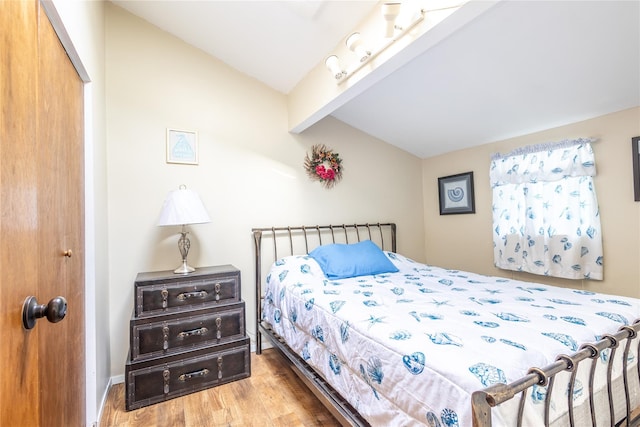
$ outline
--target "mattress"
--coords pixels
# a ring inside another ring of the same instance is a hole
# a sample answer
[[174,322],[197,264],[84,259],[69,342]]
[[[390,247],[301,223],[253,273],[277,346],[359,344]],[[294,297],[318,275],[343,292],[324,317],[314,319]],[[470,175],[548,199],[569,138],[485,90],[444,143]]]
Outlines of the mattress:
[[[532,366],[544,367],[555,361],[558,354],[573,354],[581,343],[595,341],[640,317],[640,300],[482,275],[421,264],[396,253],[384,252],[397,268],[398,272],[336,280],[328,280],[315,260],[307,256],[289,256],[276,261],[266,279],[262,317],[287,344],[330,383],[373,426],[431,425],[436,426],[471,426],[471,393],[497,383],[509,383],[524,376]],[[527,397],[524,425],[539,425],[546,388],[536,386]],[[493,413],[493,425],[513,426],[517,411],[517,402],[512,400]],[[551,422],[566,416],[566,389],[556,387],[551,408]],[[587,400],[587,375],[580,373],[574,392],[574,400],[578,406]],[[635,348],[630,356],[634,365],[638,353]],[[604,367],[607,355],[604,351],[599,362]]]

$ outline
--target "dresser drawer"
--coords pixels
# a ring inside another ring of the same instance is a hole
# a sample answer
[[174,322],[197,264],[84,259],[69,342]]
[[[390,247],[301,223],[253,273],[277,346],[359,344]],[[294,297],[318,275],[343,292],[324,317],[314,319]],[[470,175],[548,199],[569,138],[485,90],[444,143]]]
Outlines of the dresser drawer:
[[131,360],[134,361],[151,357],[155,357],[204,346],[223,343],[244,338],[245,334],[245,313],[244,302],[188,312],[175,313],[170,315],[160,315],[130,320],[130,338]]
[[240,301],[240,271],[231,266],[222,266],[218,267],[200,268],[194,273],[187,275],[178,275],[168,272],[143,273],[139,274],[134,285],[136,302],[134,312],[135,317],[147,316],[162,313],[169,313],[178,311],[202,308],[208,306],[213,306]]
[[142,362],[128,362],[125,369],[126,409],[130,410],[156,403],[221,384],[248,377],[250,373],[250,356],[249,339],[245,338],[225,345],[210,347],[202,349],[185,354]]

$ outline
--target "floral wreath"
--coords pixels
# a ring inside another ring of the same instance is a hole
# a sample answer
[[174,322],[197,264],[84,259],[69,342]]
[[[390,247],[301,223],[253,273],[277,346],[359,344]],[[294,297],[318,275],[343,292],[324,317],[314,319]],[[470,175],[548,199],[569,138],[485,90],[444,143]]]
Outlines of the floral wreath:
[[307,154],[305,158],[304,165],[306,171],[309,177],[314,180],[318,180],[327,188],[333,187],[342,177],[342,161],[337,153],[335,153],[324,145],[313,145],[311,155]]

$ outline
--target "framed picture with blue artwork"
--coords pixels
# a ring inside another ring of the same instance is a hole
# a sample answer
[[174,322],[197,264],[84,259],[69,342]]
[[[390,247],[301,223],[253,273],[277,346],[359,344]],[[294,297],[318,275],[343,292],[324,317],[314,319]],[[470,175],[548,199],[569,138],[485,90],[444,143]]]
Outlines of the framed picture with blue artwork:
[[448,176],[438,178],[440,215],[457,214],[466,214],[475,213],[474,190],[474,186],[473,171],[459,174]]
[[167,142],[166,147],[167,163],[198,165],[198,137],[197,132],[184,130],[172,129],[167,129]]

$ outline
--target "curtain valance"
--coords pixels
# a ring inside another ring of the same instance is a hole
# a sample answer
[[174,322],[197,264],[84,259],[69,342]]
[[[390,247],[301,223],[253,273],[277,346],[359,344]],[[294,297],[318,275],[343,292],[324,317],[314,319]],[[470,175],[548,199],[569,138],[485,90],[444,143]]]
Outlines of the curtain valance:
[[550,182],[557,181],[569,176],[595,176],[596,172],[594,155],[591,145],[595,140],[591,138],[578,138],[580,139],[567,140],[555,143],[535,145],[521,148],[504,155],[498,154],[493,154],[490,169],[490,181],[492,187],[508,184],[533,183],[541,181]]

